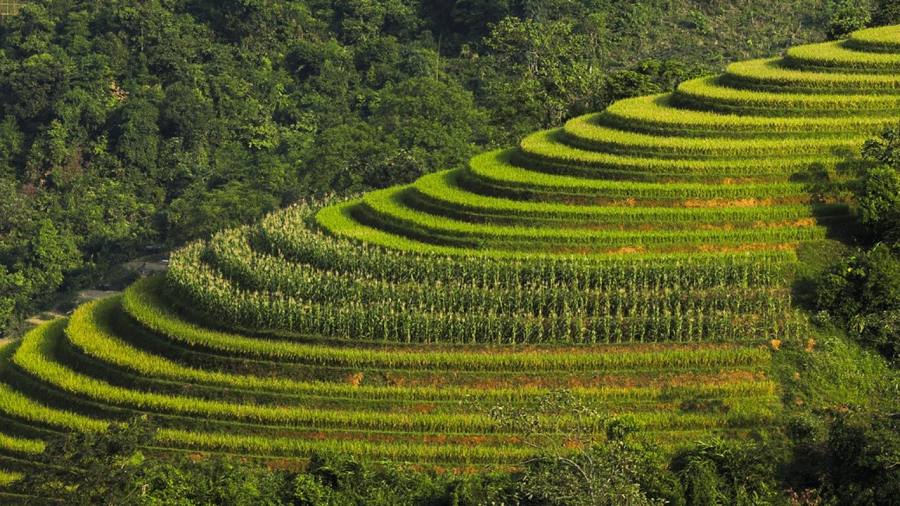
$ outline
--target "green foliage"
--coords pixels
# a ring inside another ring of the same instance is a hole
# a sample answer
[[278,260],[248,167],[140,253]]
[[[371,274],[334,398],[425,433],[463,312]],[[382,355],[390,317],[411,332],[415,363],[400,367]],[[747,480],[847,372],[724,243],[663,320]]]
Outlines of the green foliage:
[[571,458],[558,460],[543,458],[532,463],[527,467],[520,485],[522,495],[526,504],[566,505],[579,506],[597,505],[608,506],[618,505],[641,506],[668,504],[667,499],[680,497],[677,488],[646,490],[644,484],[659,479],[656,475],[663,475],[664,485],[677,486],[656,464],[642,446],[634,447],[622,442],[614,441],[600,445],[596,445],[582,454]]
[[829,311],[850,329],[851,335],[865,344],[878,350],[890,359],[896,359],[900,350],[897,329],[897,312],[900,308],[900,260],[890,246],[880,244],[868,252],[859,252],[844,259],[821,276],[816,284],[817,304],[819,308]]
[[[232,181],[219,188],[208,190],[203,187],[189,187],[184,195],[172,203],[167,213],[167,218],[174,230],[191,229],[191,236],[200,234],[208,236],[232,223],[247,222],[257,219],[278,207],[278,200],[266,191],[260,190],[254,184],[237,181]],[[185,239],[190,236],[181,236]]]
[[825,13],[827,19],[828,33],[831,38],[835,38],[840,37],[865,27],[871,21],[874,8],[870,0],[829,0],[826,2]]
[[775,478],[776,465],[782,457],[778,448],[770,444],[749,442],[733,443],[717,440],[701,441],[694,447],[675,457],[672,463],[672,469],[679,477],[684,488],[686,505],[695,505],[734,504],[738,505],[769,504],[776,502],[778,495],[778,484]]
[[900,190],[900,132],[894,127],[884,129],[879,137],[866,142],[863,151],[864,156],[881,165],[864,171],[854,188],[856,195],[861,222],[868,228],[871,240],[892,243],[900,242]]
[[[490,64],[485,67],[494,74],[481,91],[489,107],[501,115],[518,118],[514,129],[504,139],[510,141],[543,125],[558,124],[574,113],[595,110],[607,98],[602,95],[605,78],[602,73],[592,70],[599,64],[597,51],[586,34],[576,32],[573,22],[559,21],[540,23],[534,20],[509,17],[499,22],[485,40]],[[500,110],[500,104],[508,107]]]
[[826,445],[828,459],[826,488],[841,504],[856,505],[868,504],[881,505],[893,504],[900,493],[900,470],[896,464],[900,459],[900,424],[895,413],[851,413],[838,414],[830,426]]
[[900,172],[893,168],[884,167],[867,170],[859,182],[858,197],[859,214],[861,222],[869,229],[870,233],[877,237],[881,237],[890,242],[900,242]]
[[[68,503],[77,505],[134,503],[144,505],[197,504],[230,504],[239,505],[282,504],[283,497],[289,497],[290,477],[256,466],[250,466],[217,458],[191,462],[186,459],[168,462],[148,457],[142,447],[151,443],[156,429],[145,419],[137,418],[125,424],[111,426],[109,431],[102,433],[75,434],[54,439],[40,457],[41,467],[39,472],[30,473],[15,485],[16,489],[34,497],[34,504],[41,504],[49,498],[65,498]],[[67,462],[66,467],[57,466],[61,462]]]
[[892,0],[875,0],[873,11],[873,26],[895,25],[900,23],[900,6]]
[[836,330],[817,332],[811,351],[798,348],[793,350],[785,349],[778,353],[773,361],[776,373],[785,389],[785,401],[791,405],[804,407],[816,413],[849,405],[856,405],[868,410],[877,409],[894,401],[896,376],[882,355],[861,346]]
[[[601,412],[582,402],[570,392],[564,390],[552,392],[538,400],[534,406],[523,407],[502,405],[494,407],[491,414],[501,426],[519,435],[526,445],[536,450],[538,454],[527,462],[518,485],[525,504],[583,505],[645,505],[678,503],[681,496],[676,478],[664,469],[662,456],[655,447],[642,445],[630,436],[639,430],[630,415],[606,420]],[[541,421],[548,417],[564,417],[575,422],[563,429],[562,446],[556,433],[549,433]],[[594,427],[599,423],[605,426],[606,439],[598,436]]]

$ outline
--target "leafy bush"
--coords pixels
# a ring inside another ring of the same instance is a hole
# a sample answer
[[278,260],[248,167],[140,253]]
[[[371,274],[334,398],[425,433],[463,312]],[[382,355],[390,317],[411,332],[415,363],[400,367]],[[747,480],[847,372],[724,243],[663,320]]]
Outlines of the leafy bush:
[[900,242],[900,127],[885,129],[878,138],[867,141],[863,149],[863,156],[880,165],[865,170],[856,184],[855,189],[861,222],[867,227],[871,240],[892,243]]
[[892,25],[900,23],[900,4],[894,0],[875,0],[875,7],[873,10],[873,24],[878,25]]
[[900,420],[896,414],[870,413],[851,413],[839,414],[830,427],[827,443],[828,463],[825,487],[842,505],[884,505],[895,504],[900,494]]
[[826,10],[828,33],[831,38],[837,38],[864,27],[871,21],[873,7],[870,0],[829,0],[826,4]]
[[781,459],[780,450],[771,444],[749,442],[743,443],[730,443],[717,439],[701,442],[694,447],[677,456],[672,463],[672,468],[679,477],[684,488],[687,505],[732,504],[738,505],[761,504],[770,504],[777,501],[779,486],[775,478],[777,465]]
[[898,325],[897,312],[900,308],[900,259],[897,252],[882,243],[868,252],[861,252],[845,258],[830,270],[820,276],[816,284],[817,305],[820,309],[829,311],[843,324],[849,327],[852,336],[869,346],[873,347],[889,358],[896,358],[900,349],[900,335],[897,331]]

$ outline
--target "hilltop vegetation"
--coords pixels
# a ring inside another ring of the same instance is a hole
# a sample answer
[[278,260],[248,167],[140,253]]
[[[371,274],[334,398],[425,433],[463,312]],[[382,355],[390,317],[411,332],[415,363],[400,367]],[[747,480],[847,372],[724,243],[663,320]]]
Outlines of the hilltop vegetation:
[[0,230],[0,328],[6,326],[58,291],[96,279],[113,262],[143,253],[148,242],[170,247],[239,223],[249,223],[272,210],[309,195],[356,192],[411,181],[422,174],[461,167],[470,156],[488,147],[512,145],[528,132],[557,125],[578,114],[599,110],[617,98],[666,91],[683,79],[719,69],[731,60],[775,54],[792,44],[855,28],[873,16],[887,25],[897,13],[888,1],[806,0],[789,4],[769,0],[642,2],[418,1],[397,2],[261,1],[68,1],[34,0],[20,14],[0,21],[0,104],[0,208],[5,219]]

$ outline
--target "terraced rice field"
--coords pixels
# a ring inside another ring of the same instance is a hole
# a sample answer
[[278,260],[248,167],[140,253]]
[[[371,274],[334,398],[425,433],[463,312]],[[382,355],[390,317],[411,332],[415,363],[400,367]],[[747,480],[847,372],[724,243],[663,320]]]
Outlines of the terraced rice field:
[[[621,100],[602,112],[571,120],[563,127],[526,137],[518,147],[479,155],[465,168],[428,175],[415,182],[328,206],[301,205],[272,214],[256,225],[227,231],[174,253],[167,275],[139,281],[120,296],[85,304],[69,317],[42,325],[0,354],[0,486],[25,473],[49,436],[70,431],[103,431],[110,423],[149,413],[161,428],[152,451],[237,453],[265,460],[300,461],[314,453],[350,453],[365,458],[460,468],[517,465],[532,451],[488,416],[494,405],[525,406],[560,387],[613,418],[626,416],[671,451],[711,433],[737,438],[779,426],[779,386],[769,376],[772,343],[806,340],[810,331],[805,317],[793,309],[788,285],[798,244],[823,239],[853,218],[845,202],[812,202],[802,176],[810,169],[833,171],[863,162],[855,157],[864,140],[900,118],[900,27],[859,31],[848,40],[793,48],[784,57],[733,64],[724,75],[685,82],[672,94]],[[541,421],[562,442],[573,420],[563,416]]]

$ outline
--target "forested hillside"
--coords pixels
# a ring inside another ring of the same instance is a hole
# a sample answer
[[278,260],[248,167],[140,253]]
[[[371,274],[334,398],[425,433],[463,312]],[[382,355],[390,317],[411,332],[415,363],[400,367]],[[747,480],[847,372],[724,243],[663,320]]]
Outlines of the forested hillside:
[[120,1],[36,0],[0,23],[0,216],[0,329],[8,325],[59,290],[88,282],[113,262],[143,253],[148,243],[170,247],[235,224],[249,222],[274,209],[303,198],[336,192],[347,194],[410,181],[423,174],[458,167],[483,148],[513,144],[527,132],[559,124],[580,113],[599,110],[617,98],[669,90],[678,81],[722,68],[725,61],[779,52],[792,43],[821,39],[856,28],[869,21],[888,23],[898,16],[893,1],[804,0],[787,4],[772,0],[715,1],[511,0],[276,1],[140,0]]

